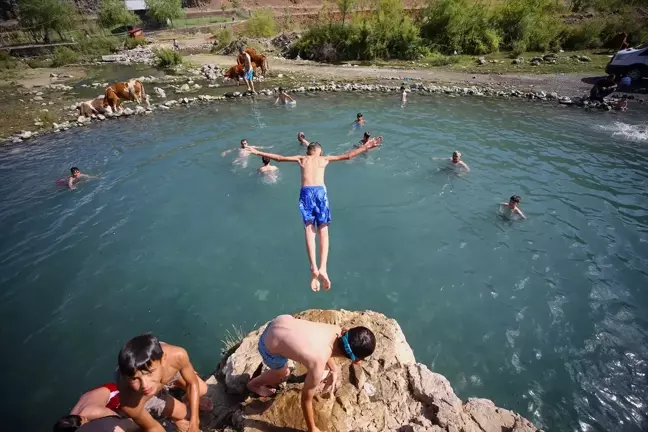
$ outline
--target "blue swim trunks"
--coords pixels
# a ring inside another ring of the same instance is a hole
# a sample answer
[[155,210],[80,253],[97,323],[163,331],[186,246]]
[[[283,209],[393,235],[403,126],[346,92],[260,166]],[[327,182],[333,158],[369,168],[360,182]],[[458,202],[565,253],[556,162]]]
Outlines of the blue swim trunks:
[[275,370],[278,369],[282,369],[286,367],[288,360],[286,357],[280,355],[276,355],[269,353],[265,345],[264,340],[266,333],[273,323],[274,322],[270,322],[259,339],[258,346],[259,353],[260,353],[264,363],[271,369]]
[[305,225],[315,224],[318,227],[324,224],[330,224],[331,218],[327,193],[325,186],[305,186],[300,190],[299,206],[303,221]]
[[248,69],[250,70],[245,71],[244,79],[251,80],[253,79],[253,68]]

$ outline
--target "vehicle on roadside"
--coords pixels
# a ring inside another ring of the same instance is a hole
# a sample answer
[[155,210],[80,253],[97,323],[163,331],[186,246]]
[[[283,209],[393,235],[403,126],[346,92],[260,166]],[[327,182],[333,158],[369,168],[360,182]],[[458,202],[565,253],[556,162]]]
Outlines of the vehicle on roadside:
[[648,78],[648,42],[634,48],[628,48],[617,52],[612,58],[606,67],[605,71],[609,74],[622,75],[627,75],[634,81],[640,80],[642,78]]

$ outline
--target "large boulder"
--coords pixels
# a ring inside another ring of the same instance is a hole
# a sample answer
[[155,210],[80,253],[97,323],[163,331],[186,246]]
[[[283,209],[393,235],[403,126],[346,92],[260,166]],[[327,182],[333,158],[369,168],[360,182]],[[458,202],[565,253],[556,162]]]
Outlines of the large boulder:
[[[299,318],[347,327],[362,325],[371,329],[377,337],[377,349],[371,357],[357,365],[345,359],[336,359],[341,371],[339,384],[332,397],[328,394],[320,394],[313,400],[318,428],[331,432],[364,431],[441,432],[489,432],[493,431],[538,432],[537,427],[516,413],[497,407],[488,399],[472,399],[465,403],[457,397],[447,379],[416,362],[398,322],[373,311],[355,312],[340,310],[311,310],[294,315]],[[259,338],[267,324],[247,335],[229,357],[222,361],[214,375],[209,380],[209,394],[216,408],[212,414],[203,417],[202,424],[212,428],[232,426],[245,432],[256,432],[272,430],[306,430],[300,403],[300,396],[305,370],[300,364],[295,365],[287,382],[274,398],[268,399],[251,398],[245,387],[250,378],[262,372],[264,368],[257,346]]]

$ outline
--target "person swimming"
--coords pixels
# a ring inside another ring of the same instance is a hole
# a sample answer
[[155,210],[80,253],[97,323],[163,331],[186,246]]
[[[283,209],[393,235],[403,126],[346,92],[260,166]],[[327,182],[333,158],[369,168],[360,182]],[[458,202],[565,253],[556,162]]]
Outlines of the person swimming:
[[262,157],[262,161],[263,165],[258,168],[258,173],[264,176],[265,179],[272,183],[276,182],[278,175],[279,168],[276,166],[270,164],[270,159],[266,157]]
[[449,160],[454,168],[463,168],[467,171],[465,172],[470,172],[470,169],[466,163],[461,160],[461,152],[455,151],[454,151],[450,159],[446,158],[433,158],[433,160]]
[[516,214],[523,218],[523,219],[527,219],[523,213],[518,206],[519,206],[521,199],[519,195],[515,195],[510,198],[509,202],[500,203],[500,208],[507,212],[507,216],[510,217]]
[[358,148],[364,145],[370,140],[371,134],[370,132],[365,132],[362,139],[356,144],[353,146],[356,148]]
[[353,122],[353,126],[357,128],[358,127],[363,126],[365,123],[365,121],[362,113],[358,113],[357,116],[356,120]]
[[71,190],[77,189],[76,188],[75,184],[79,182],[82,178],[89,179],[95,179],[98,177],[88,175],[80,172],[79,168],[75,167],[70,168],[71,174],[68,178],[63,178],[56,181],[57,185],[63,186],[67,186]]
[[275,104],[279,103],[281,101],[282,104],[287,105],[291,104],[295,104],[296,102],[292,97],[285,93],[284,89],[281,87],[279,87],[278,92],[279,90],[279,94],[275,102]]
[[306,138],[303,132],[299,132],[297,137],[298,139],[298,140],[302,146],[308,146],[310,143]]
[[242,168],[246,168],[248,164],[248,159],[252,149],[262,149],[265,147],[255,146],[250,146],[246,139],[242,139],[239,148],[233,148],[222,152],[221,154],[222,158],[232,151],[238,150],[238,156],[233,162],[233,164]]
[[407,98],[407,92],[405,86],[401,86],[400,90],[401,92],[401,102],[404,103],[406,102]]

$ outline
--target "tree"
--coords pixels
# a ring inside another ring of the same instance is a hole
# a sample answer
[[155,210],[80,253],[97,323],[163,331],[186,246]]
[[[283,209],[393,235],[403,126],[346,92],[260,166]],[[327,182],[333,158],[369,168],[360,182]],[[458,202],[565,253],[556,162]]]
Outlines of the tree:
[[347,14],[351,11],[352,11],[355,5],[355,0],[336,0],[338,8],[342,17],[342,24],[344,25]]
[[55,30],[63,40],[61,32],[72,29],[75,25],[78,18],[78,11],[72,3],[66,0],[18,0],[19,12],[19,18],[20,24],[30,32],[35,39],[42,35],[45,43],[50,42],[50,32]]
[[120,0],[103,0],[100,7],[98,15],[99,21],[104,28],[112,28],[118,26],[139,23],[140,19],[133,12],[128,10],[124,1]]
[[181,6],[181,0],[145,0],[148,7],[148,13],[151,18],[159,22],[166,23],[168,19],[172,24],[173,19],[183,17],[184,13]]

